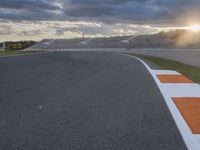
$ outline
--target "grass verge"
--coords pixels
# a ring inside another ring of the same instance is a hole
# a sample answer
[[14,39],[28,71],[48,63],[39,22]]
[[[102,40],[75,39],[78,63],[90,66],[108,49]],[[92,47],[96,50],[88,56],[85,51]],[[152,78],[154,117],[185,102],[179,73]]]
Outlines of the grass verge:
[[150,61],[159,66],[163,69],[171,70],[175,70],[184,75],[192,80],[197,83],[200,83],[200,68],[198,67],[194,67],[196,66],[189,65],[182,63],[180,63],[180,62],[167,59],[151,56],[143,55],[142,55],[133,55],[142,59],[146,59],[146,60]]
[[16,50],[12,50],[8,51],[0,51],[0,56],[6,56],[15,55],[24,54],[31,53],[29,52],[22,51]]

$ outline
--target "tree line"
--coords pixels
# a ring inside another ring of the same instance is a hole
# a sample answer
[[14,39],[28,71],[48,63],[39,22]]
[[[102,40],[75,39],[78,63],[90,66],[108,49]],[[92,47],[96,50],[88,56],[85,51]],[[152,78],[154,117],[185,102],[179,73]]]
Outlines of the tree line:
[[33,41],[20,41],[18,42],[5,42],[5,48],[4,46],[5,50],[21,50],[29,47],[35,44],[35,42]]

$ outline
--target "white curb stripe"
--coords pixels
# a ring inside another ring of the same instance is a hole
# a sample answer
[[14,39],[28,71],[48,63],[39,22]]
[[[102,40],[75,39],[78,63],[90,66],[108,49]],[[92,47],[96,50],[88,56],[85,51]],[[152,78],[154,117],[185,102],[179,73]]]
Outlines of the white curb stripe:
[[196,83],[190,84],[191,83],[187,84],[188,83],[181,84],[183,83],[179,84],[170,84],[172,83],[168,84],[164,83],[163,86],[171,97],[200,97],[200,85],[198,84],[194,84]]
[[172,70],[151,70],[154,74],[159,75],[179,75],[181,74],[177,72]]
[[200,134],[196,134],[195,136],[198,142],[200,143]]

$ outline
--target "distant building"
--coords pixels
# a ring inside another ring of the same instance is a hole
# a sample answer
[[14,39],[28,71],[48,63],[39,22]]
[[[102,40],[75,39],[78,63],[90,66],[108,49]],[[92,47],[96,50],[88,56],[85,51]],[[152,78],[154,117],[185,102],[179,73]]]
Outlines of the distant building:
[[3,42],[3,46],[2,47],[4,51],[6,48],[6,42]]
[[6,43],[4,42],[2,43],[0,43],[0,51],[5,51],[6,47]]
[[87,45],[91,43],[92,43],[92,39],[87,39],[89,40],[82,41],[79,43],[83,45]]
[[124,39],[119,42],[126,44],[131,43],[135,40],[135,36],[132,37],[127,39]]
[[130,41],[125,39],[126,40],[121,40],[121,43],[130,43]]

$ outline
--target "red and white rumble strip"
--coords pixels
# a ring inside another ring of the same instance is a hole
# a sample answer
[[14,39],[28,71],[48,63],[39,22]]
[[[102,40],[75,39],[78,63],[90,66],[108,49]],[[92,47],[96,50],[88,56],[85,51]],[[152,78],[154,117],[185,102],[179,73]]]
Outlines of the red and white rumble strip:
[[149,71],[159,88],[171,113],[182,136],[189,150],[200,150],[200,85],[195,83],[191,80],[189,79],[177,72],[172,70],[152,70],[145,62],[138,58],[133,56],[130,56],[137,59],[143,63]]

